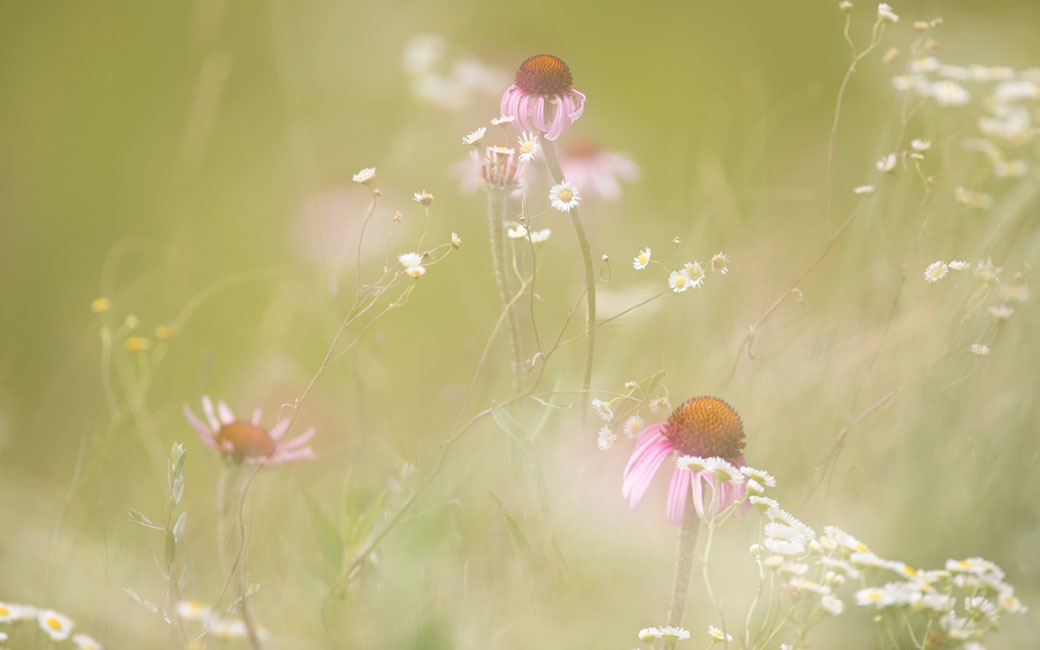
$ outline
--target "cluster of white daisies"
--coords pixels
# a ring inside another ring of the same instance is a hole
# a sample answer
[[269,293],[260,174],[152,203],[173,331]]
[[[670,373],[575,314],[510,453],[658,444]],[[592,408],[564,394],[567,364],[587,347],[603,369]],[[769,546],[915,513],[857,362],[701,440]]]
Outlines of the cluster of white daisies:
[[83,633],[71,634],[75,624],[69,617],[50,609],[39,609],[29,605],[0,602],[0,643],[7,641],[9,636],[4,627],[23,621],[35,621],[41,630],[53,641],[58,642],[68,640],[79,650],[101,650],[101,644],[93,638]]
[[[698,288],[704,284],[707,274],[704,268],[698,260],[684,263],[682,268],[671,270],[668,277],[668,286],[674,293],[680,293],[692,288]],[[724,275],[728,272],[729,258],[725,253],[720,251],[711,258],[709,266],[712,271]],[[633,259],[633,269],[642,270],[652,263],[652,250],[648,247],[641,250]]]

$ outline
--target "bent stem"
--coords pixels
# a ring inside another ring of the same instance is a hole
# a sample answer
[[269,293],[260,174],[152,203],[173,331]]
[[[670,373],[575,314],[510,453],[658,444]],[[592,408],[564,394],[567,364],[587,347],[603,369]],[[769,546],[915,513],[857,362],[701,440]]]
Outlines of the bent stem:
[[[694,555],[700,522],[694,507],[688,503],[684,511],[679,536],[676,569],[672,597],[667,616],[667,626],[680,626],[689,590],[690,580],[692,574]],[[665,647],[670,650],[674,647],[676,641],[669,641]]]
[[[569,212],[577,237],[583,260],[585,273],[587,310],[586,317],[586,347],[582,389],[586,391],[582,397],[582,417],[584,422],[587,417],[594,351],[596,322],[596,283],[589,242],[577,208],[573,206]],[[565,179],[555,149],[554,143],[540,134],[539,138],[549,171],[556,183],[563,183]]]
[[507,326],[510,336],[513,360],[513,394],[519,394],[521,389],[522,352],[520,345],[519,329],[510,290],[505,260],[505,231],[504,224],[508,203],[508,194],[504,188],[488,186],[488,207],[489,231],[493,263],[501,300],[505,311]]

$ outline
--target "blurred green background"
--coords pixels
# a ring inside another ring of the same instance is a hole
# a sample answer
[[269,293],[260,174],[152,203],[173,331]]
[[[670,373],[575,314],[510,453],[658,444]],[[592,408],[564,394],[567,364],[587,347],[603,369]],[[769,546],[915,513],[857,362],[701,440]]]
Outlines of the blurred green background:
[[[376,166],[381,190],[365,272],[378,275],[391,216],[403,214],[390,253],[412,249],[425,220],[411,193],[425,188],[435,194],[427,243],[461,235],[464,247],[426,273],[407,305],[388,314],[319,380],[296,425],[317,427],[314,462],[267,469],[257,477],[251,512],[250,573],[262,587],[253,607],[280,647],[472,648],[633,647],[638,628],[662,623],[671,585],[675,530],[663,520],[664,479],[634,515],[619,496],[630,441],[598,453],[573,408],[554,411],[534,443],[551,502],[545,511],[510,439],[488,419],[465,434],[448,465],[339,603],[320,603],[331,571],[307,497],[333,521],[354,521],[383,490],[391,513],[419,483],[451,428],[497,312],[482,196],[461,194],[451,167],[466,155],[459,138],[498,113],[498,93],[477,91],[458,109],[417,99],[400,59],[412,36],[439,33],[450,45],[449,58],[473,57],[507,75],[525,57],[546,51],[567,60],[589,105],[567,138],[590,138],[637,161],[644,175],[616,204],[590,198],[582,205],[596,256],[610,255],[613,273],[602,289],[603,317],[664,286],[662,276],[633,272],[628,260],[645,245],[670,260],[671,239],[681,236],[680,258],[705,260],[721,248],[733,259],[730,273],[602,328],[594,387],[609,391],[662,370],[674,404],[694,394],[720,394],[746,422],[749,462],[777,474],[779,501],[810,525],[841,524],[883,556],[937,568],[948,558],[982,555],[1002,565],[1026,605],[1040,607],[1037,312],[1027,301],[990,337],[991,357],[972,357],[966,346],[991,324],[967,273],[928,286],[920,274],[934,259],[992,260],[1032,285],[1040,249],[1036,171],[1019,180],[995,179],[955,144],[978,108],[921,108],[906,133],[944,143],[923,165],[937,180],[930,199],[909,170],[888,179],[820,267],[801,286],[805,301],[789,301],[765,324],[728,387],[729,367],[746,328],[820,251],[827,239],[827,145],[836,91],[850,59],[836,2],[630,3],[192,2],[1,3],[0,11],[0,306],[0,600],[53,606],[110,646],[178,647],[166,625],[120,592],[127,585],[154,601],[163,593],[146,547],[162,541],[126,520],[127,507],[161,513],[166,479],[158,462],[175,439],[186,443],[187,596],[213,603],[225,579],[215,548],[215,493],[221,466],[184,421],[180,409],[208,392],[243,413],[261,405],[267,424],[306,387],[342,318],[354,281],[354,237],[369,196],[349,179],[361,167]],[[874,161],[893,147],[905,105],[888,80],[904,68],[915,19],[945,18],[935,36],[942,61],[1028,68],[1040,64],[1040,4],[1005,2],[899,2],[902,18],[850,82],[835,149],[835,216],[840,221],[862,200],[848,190],[874,177]],[[122,355],[156,377],[141,408],[113,424],[101,382],[100,326],[136,315],[143,336],[192,309],[163,354]],[[555,332],[581,288],[581,270],[566,217],[551,214],[540,288],[543,335]],[[751,518],[725,531],[716,571],[736,618],[754,591],[747,547],[757,533]],[[509,396],[504,347],[478,383],[471,411]],[[815,637],[829,647],[870,634],[866,613],[852,608]],[[1035,616],[1010,618],[988,648],[1031,648],[1040,630]],[[544,389],[580,386],[581,351],[571,344],[552,363]],[[321,243],[307,208],[332,196],[344,223]],[[851,427],[829,483],[821,468],[843,427],[893,390],[897,395]],[[951,202],[957,184],[992,193],[998,205],[984,213]],[[715,619],[696,591],[685,621],[698,634]],[[873,8],[858,2],[851,31],[858,45],[867,42]],[[104,294],[114,306],[103,318],[89,313],[90,301]],[[1036,163],[1038,147],[1030,141],[1016,155]],[[892,45],[901,56],[886,68],[879,55]],[[542,186],[530,198],[533,212],[545,209]],[[405,462],[418,472],[397,482]]]

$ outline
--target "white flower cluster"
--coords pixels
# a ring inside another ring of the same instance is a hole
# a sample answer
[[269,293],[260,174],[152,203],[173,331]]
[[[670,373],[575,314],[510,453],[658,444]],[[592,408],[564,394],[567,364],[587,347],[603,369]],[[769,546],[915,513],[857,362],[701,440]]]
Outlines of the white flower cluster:
[[[929,630],[940,630],[951,640],[980,642],[986,634],[996,628],[1000,615],[1006,613],[1024,613],[1027,609],[1014,594],[1014,588],[1004,581],[1004,572],[995,564],[982,558],[947,561],[944,570],[916,570],[904,562],[882,558],[854,536],[835,526],[826,526],[821,535],[786,511],[774,499],[752,496],[749,501],[764,514],[761,541],[750,548],[763,577],[783,586],[792,602],[792,625],[812,627],[825,615],[838,616],[845,611],[847,599],[838,593],[848,580],[863,585],[850,596],[856,605],[881,610],[900,610],[898,615],[873,619],[880,625],[891,627],[878,631],[886,640],[904,636],[908,630],[919,639]],[[775,634],[781,630],[765,630],[766,634]]]
[[[177,603],[177,614],[183,622],[192,621],[201,623],[206,634],[221,639],[245,638],[249,635],[245,624],[241,618],[221,618],[214,609],[205,604],[198,601],[183,600]],[[259,626],[255,629],[260,640],[268,640],[270,636],[269,632],[264,626]]]
[[[671,271],[668,278],[668,286],[674,293],[680,293],[692,288],[700,288],[708,275],[699,261],[685,262],[681,269]],[[724,252],[720,251],[711,258],[709,266],[712,271],[724,275],[728,273],[730,259]],[[640,251],[633,259],[633,268],[637,270],[643,270],[650,264],[652,253],[651,248],[647,247]]]
[[[597,447],[602,451],[606,451],[613,447],[620,435],[633,440],[648,427],[640,413],[643,408],[647,408],[654,417],[667,417],[671,412],[671,404],[666,396],[651,397],[639,394],[640,383],[633,381],[624,385],[629,392],[628,397],[618,397],[609,402],[599,399],[593,399],[591,403],[594,414],[605,423],[598,432]],[[616,403],[618,411],[617,415],[611,403]]]
[[[93,638],[85,634],[79,633],[72,636],[72,631],[75,626],[73,620],[63,614],[50,609],[40,609],[29,605],[0,602],[0,624],[15,624],[21,621],[34,621],[51,641],[63,641],[69,638],[78,650],[101,650],[101,644]],[[8,638],[6,633],[0,631],[0,641],[4,641]]]

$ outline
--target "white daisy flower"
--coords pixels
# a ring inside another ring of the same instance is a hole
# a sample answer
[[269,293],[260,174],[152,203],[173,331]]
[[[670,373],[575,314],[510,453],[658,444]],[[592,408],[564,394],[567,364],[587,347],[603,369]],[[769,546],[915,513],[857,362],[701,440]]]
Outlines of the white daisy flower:
[[490,119],[490,123],[495,126],[506,124],[511,124],[516,118],[512,116],[503,115],[498,117]]
[[422,276],[426,273],[426,268],[420,264],[416,265],[409,266],[405,268],[405,273],[413,278],[418,278]]
[[876,186],[867,184],[868,185],[863,185],[857,186],[853,188],[853,193],[859,195],[872,193],[876,190]]
[[597,447],[602,451],[606,451],[610,449],[617,439],[617,435],[611,430],[609,426],[605,425],[598,431],[597,442]]
[[924,277],[927,282],[932,283],[936,282],[946,276],[948,272],[948,267],[946,263],[941,261],[936,261],[929,265],[924,272]]
[[970,263],[966,261],[958,260],[951,260],[948,264],[948,266],[951,270],[958,271],[966,270],[970,268]]
[[776,569],[783,565],[787,560],[781,555],[774,554],[767,557],[762,560],[762,565],[768,569]]
[[515,224],[507,229],[507,236],[512,239],[526,238],[528,233],[526,226],[522,224]]
[[375,167],[361,169],[360,171],[353,175],[352,180],[357,183],[366,184],[370,182],[375,177],[376,169]]
[[895,153],[890,153],[877,161],[876,166],[879,171],[886,172],[890,172],[895,169],[897,162],[897,157]]
[[545,228],[547,229],[541,229],[537,231],[532,231],[530,234],[530,238],[533,244],[538,244],[543,243],[548,240],[552,233],[551,229]]
[[705,472],[711,472],[715,478],[717,478],[720,484],[728,482],[737,485],[743,483],[745,479],[744,475],[731,463],[720,457],[712,457],[705,460]]
[[[834,526],[825,526],[824,531],[826,537],[847,550],[862,553],[870,553],[870,549],[858,539],[839,528]],[[828,545],[824,543],[826,549]]]
[[1020,178],[1026,175],[1028,171],[1028,163],[1023,160],[998,160],[993,163],[994,175],[999,178]]
[[781,508],[775,507],[766,511],[766,515],[772,521],[778,521],[798,530],[804,535],[807,540],[815,539],[815,532],[812,528]]
[[915,151],[922,152],[929,150],[931,147],[931,141],[927,139],[913,139],[910,144]]
[[651,258],[651,249],[648,247],[640,251],[638,255],[633,260],[633,268],[637,270],[645,269],[649,263]]
[[800,529],[786,524],[775,521],[770,521],[763,526],[763,533],[766,537],[793,542],[797,542],[804,543],[809,541],[807,535]]
[[645,427],[645,424],[642,418],[638,416],[631,416],[625,421],[622,431],[627,438],[634,438],[638,436]]
[[763,546],[773,553],[788,556],[803,555],[806,551],[805,543],[800,542],[795,542],[779,538],[772,538],[770,537],[763,540]]
[[858,579],[862,572],[857,568],[847,561],[835,558],[821,557],[818,561],[819,564],[829,569],[836,569],[842,571],[847,578]]
[[995,622],[999,617],[999,612],[996,605],[991,601],[984,597],[980,596],[964,597],[964,609],[970,613],[983,617]]
[[772,508],[779,508],[779,503],[774,499],[768,497],[753,496],[749,497],[749,502],[754,506],[763,511],[766,511]]
[[691,635],[687,629],[674,626],[664,626],[662,627],[652,627],[642,629],[638,634],[639,639],[644,642],[650,642],[656,640],[660,640],[673,641],[689,639]]
[[970,352],[979,356],[984,356],[988,355],[992,352],[989,347],[983,344],[974,343],[969,348]]
[[936,57],[919,57],[912,60],[909,65],[911,72],[918,73],[926,73],[937,72],[941,67],[941,63]]
[[471,145],[476,146],[480,144],[486,132],[486,127],[481,127],[469,133],[462,138],[462,142],[467,145]]
[[533,159],[540,149],[538,141],[534,133],[530,132],[525,132],[518,137],[519,150],[519,159],[529,161]]
[[567,181],[552,186],[549,196],[552,206],[559,211],[569,213],[571,209],[579,205],[582,198],[578,189]]
[[668,285],[672,290],[673,292],[680,293],[686,291],[689,287],[690,283],[690,279],[685,269],[671,272],[668,279]]
[[696,474],[707,470],[708,464],[707,459],[702,457],[687,455],[681,455],[676,460],[676,466],[681,469],[684,469],[692,473]]
[[725,633],[720,629],[709,624],[707,634],[712,638],[719,641],[732,641],[733,639],[732,635]]
[[413,193],[413,200],[425,206],[429,205],[434,199],[433,195],[425,190],[418,192]]
[[697,288],[703,285],[706,275],[704,270],[699,261],[692,262],[688,262],[684,265],[684,269],[689,279],[690,286],[693,288]]
[[823,610],[832,615],[836,616],[842,614],[845,608],[844,602],[842,600],[831,594],[823,595],[820,604]]
[[808,591],[823,596],[831,593],[830,587],[823,585],[811,580],[797,576],[790,579],[787,585],[790,588],[801,591]]
[[414,252],[400,254],[397,259],[401,265],[406,267],[416,266],[422,264],[422,255]]
[[933,592],[923,594],[919,604],[924,608],[939,612],[944,612],[952,610],[955,605],[955,599],[950,595]]
[[614,414],[609,404],[601,399],[594,399],[591,404],[595,414],[603,420],[610,423],[614,418]]
[[877,608],[881,608],[894,604],[893,596],[883,589],[873,587],[869,587],[858,590],[855,595],[857,604],[861,606],[873,606]]
[[753,479],[766,486],[767,487],[776,487],[776,479],[766,471],[747,466],[745,466],[740,468],[740,472],[749,479]]
[[853,6],[852,2],[848,0],[842,0],[838,5],[839,10],[846,13],[852,10]]
[[729,257],[724,252],[720,251],[711,258],[710,264],[712,271],[720,273],[724,275],[728,273],[728,265],[730,261]]
[[68,638],[74,625],[73,621],[67,617],[53,610],[41,610],[37,612],[37,620],[40,627],[52,640],[64,640]]
[[997,305],[995,306],[988,306],[987,309],[996,320],[1005,320],[1010,318],[1014,311],[1014,309],[1007,305]]
[[965,88],[954,81],[950,80],[943,80],[931,84],[928,90],[928,94],[935,98],[936,102],[943,106],[956,106],[966,104],[970,99],[971,95]]
[[891,6],[886,3],[879,3],[877,10],[877,17],[884,22],[891,23],[897,23],[899,20],[899,16],[895,14]]
[[1001,591],[998,596],[997,601],[1001,608],[1010,613],[1024,613],[1028,610],[1014,594],[1013,589],[1009,587]]
[[452,231],[451,236],[451,244],[453,248],[460,248],[462,244],[462,241],[458,234]]
[[806,574],[809,568],[808,564],[801,562],[784,562],[778,569],[779,573],[789,574],[793,576],[800,576]]
[[746,489],[749,495],[759,495],[764,494],[765,490],[764,486],[756,480],[749,477],[746,482]]
[[178,602],[176,607],[178,615],[181,619],[188,620],[208,620],[213,613],[211,608],[203,602],[183,600]]
[[79,650],[101,650],[102,648],[99,642],[91,637],[84,634],[78,634],[71,637],[73,642]]

